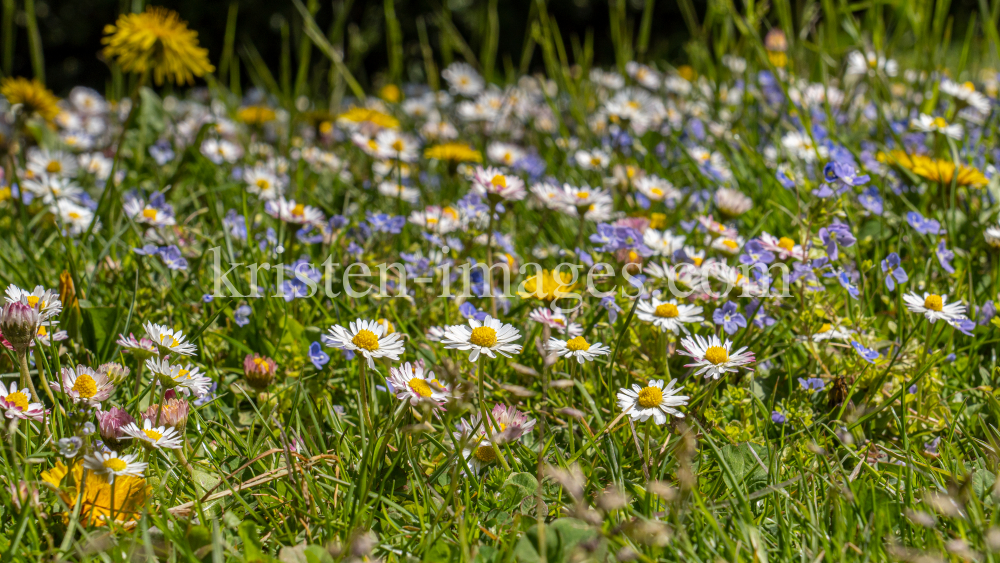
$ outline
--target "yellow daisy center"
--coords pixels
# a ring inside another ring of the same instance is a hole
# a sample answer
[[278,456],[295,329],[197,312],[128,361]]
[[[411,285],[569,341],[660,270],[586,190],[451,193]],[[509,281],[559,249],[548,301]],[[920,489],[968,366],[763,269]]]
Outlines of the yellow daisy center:
[[68,213],[69,218],[74,219],[79,219],[82,217],[81,216],[78,212],[72,211]]
[[432,394],[432,390],[429,384],[423,379],[417,378],[413,378],[407,383],[413,392],[422,397],[430,397]]
[[18,391],[13,393],[8,394],[5,399],[7,403],[13,405],[17,407],[23,411],[27,410],[29,406],[29,402],[27,396],[22,392]]
[[657,306],[655,310],[655,314],[657,317],[668,318],[674,318],[679,316],[679,311],[677,306],[671,303],[664,303]]
[[292,210],[291,209],[291,214],[294,216],[300,216],[304,215],[304,205],[302,204],[296,204]]
[[391,146],[395,151],[400,152],[404,149],[404,145],[402,141],[400,140],[395,140],[391,145]]
[[32,295],[28,295],[26,299],[29,306],[33,308],[38,304],[40,298],[36,296]]
[[48,163],[45,170],[49,173],[57,173],[61,172],[62,168],[61,163],[58,161],[53,160]]
[[705,359],[714,364],[718,365],[728,361],[729,357],[727,350],[723,347],[717,346],[712,346],[707,349],[705,355]]
[[352,339],[352,344],[359,348],[373,352],[379,350],[379,344],[377,336],[372,332],[366,329],[361,329]]
[[566,346],[568,350],[575,351],[588,351],[591,345],[581,336],[577,336],[566,342]]
[[152,208],[147,208],[142,211],[143,217],[150,220],[155,220],[157,216],[157,210]]
[[702,264],[704,259],[701,257],[693,257],[692,260],[694,264],[694,265],[699,266]]
[[372,139],[367,142],[368,145],[371,150],[375,151],[379,148],[377,143]]
[[45,326],[40,326],[37,335],[39,337],[43,337],[47,335],[47,330]]
[[265,179],[261,178],[256,181],[256,185],[262,190],[267,190],[269,187],[269,182]]
[[143,430],[144,434],[152,441],[155,442],[162,438],[162,434],[154,430]]
[[77,392],[80,397],[89,399],[97,394],[97,386],[95,380],[90,375],[83,373],[78,376],[72,388],[73,391]]
[[470,338],[470,343],[477,346],[491,348],[497,344],[497,335],[495,330],[487,326],[484,326],[473,329]]
[[497,174],[492,178],[491,182],[495,187],[502,188],[507,188],[506,180],[505,176],[501,174]]
[[596,167],[601,165],[601,159],[598,157],[592,157],[590,162],[592,166]]
[[781,237],[778,242],[777,246],[787,251],[792,251],[796,243],[791,239],[787,237]]
[[927,309],[932,310],[937,312],[941,312],[943,308],[943,300],[941,296],[933,294],[926,296],[924,303],[924,307]]
[[487,445],[485,446],[480,446],[475,449],[473,453],[474,457],[480,462],[484,464],[493,463],[496,459],[496,455],[492,447],[492,446]]
[[637,404],[643,408],[653,408],[658,406],[661,404],[663,396],[662,391],[660,388],[652,386],[647,386],[638,393]]
[[832,327],[830,323],[825,323],[820,327],[819,331],[820,333],[824,333],[830,331]]
[[934,127],[939,128],[944,128],[948,126],[947,122],[944,118],[940,117],[935,117],[932,123]]
[[578,199],[588,199],[590,194],[586,191],[581,191],[576,194]]
[[664,194],[663,190],[655,187],[650,190],[652,194],[658,198],[662,197]]
[[730,249],[734,250],[738,248],[738,244],[735,240],[729,239],[727,239],[722,242],[722,244]]
[[126,469],[127,465],[126,462],[119,458],[109,458],[103,462],[103,466],[108,469],[115,472],[120,472]]

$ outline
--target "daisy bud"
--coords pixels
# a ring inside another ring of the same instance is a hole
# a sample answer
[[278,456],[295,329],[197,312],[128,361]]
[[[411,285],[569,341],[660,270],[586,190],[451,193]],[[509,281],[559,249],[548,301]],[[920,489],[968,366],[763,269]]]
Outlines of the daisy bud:
[[[151,404],[142,415],[143,420],[149,420],[155,424],[159,413],[159,421],[158,425],[165,425],[175,428],[180,434],[184,432],[190,411],[188,402],[182,398],[177,398],[174,393],[174,397],[165,398],[161,412],[158,404]],[[167,392],[168,395],[174,392],[172,390]]]
[[130,369],[122,364],[114,362],[109,362],[99,366],[97,371],[104,374],[112,383],[116,385],[122,383],[130,374]]
[[122,438],[123,436],[122,428],[129,424],[135,422],[134,418],[126,411],[117,407],[113,407],[107,411],[98,411],[96,414],[98,421],[100,434],[103,442],[111,449],[118,450],[123,444]]
[[21,302],[6,303],[0,313],[0,330],[5,338],[16,351],[21,352],[27,350],[38,331],[40,320],[38,311]]
[[247,355],[244,362],[244,372],[247,383],[254,389],[260,391],[266,389],[274,379],[276,368],[276,364],[273,359],[255,353]]

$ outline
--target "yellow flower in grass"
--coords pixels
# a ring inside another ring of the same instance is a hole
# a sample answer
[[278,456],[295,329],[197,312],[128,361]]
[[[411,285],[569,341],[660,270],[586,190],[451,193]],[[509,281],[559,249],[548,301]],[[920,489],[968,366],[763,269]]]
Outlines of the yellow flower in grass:
[[[111,513],[111,491],[114,486],[114,507],[115,521],[119,524],[130,524],[137,521],[143,506],[152,489],[143,478],[132,476],[118,476],[112,484],[108,483],[107,478],[92,471],[88,471],[83,491],[80,519],[85,526],[104,526]],[[81,463],[75,463],[71,470],[61,461],[57,461],[55,467],[41,474],[42,480],[54,487],[62,500],[70,509],[63,514],[64,521],[68,521],[72,510],[80,494],[80,484],[83,479],[83,467]]]
[[880,162],[895,164],[911,171],[915,174],[931,181],[943,184],[951,184],[954,180],[957,185],[977,187],[985,186],[989,181],[977,168],[961,165],[956,166],[954,162],[949,160],[936,159],[922,155],[910,155],[900,150],[894,150],[889,153],[879,152],[877,157]]
[[241,108],[238,113],[238,118],[245,123],[252,125],[260,125],[274,120],[276,117],[275,111],[268,107],[256,105],[258,106],[249,106]]
[[428,147],[424,152],[424,157],[428,159],[452,162],[456,163],[463,162],[472,162],[479,163],[483,160],[481,152],[466,143],[445,143]]
[[359,127],[365,125],[371,125],[380,128],[395,129],[399,127],[399,121],[394,117],[378,110],[354,106],[337,117],[338,122],[349,127]]
[[571,294],[575,287],[573,276],[570,272],[560,272],[543,270],[527,278],[523,283],[523,290],[518,293],[523,298],[534,298],[547,301],[552,301]]
[[13,105],[21,104],[24,113],[37,115],[50,122],[59,114],[60,110],[58,105],[59,99],[38,80],[19,77],[9,77],[0,82],[0,93]]
[[199,46],[196,32],[188,28],[186,22],[175,12],[162,7],[149,6],[145,12],[136,14],[121,14],[114,25],[105,26],[103,40],[105,57],[115,60],[125,71],[141,74],[151,70],[157,86],[165,80],[178,84],[194,83],[194,76],[200,77],[215,70],[209,61],[207,49]]

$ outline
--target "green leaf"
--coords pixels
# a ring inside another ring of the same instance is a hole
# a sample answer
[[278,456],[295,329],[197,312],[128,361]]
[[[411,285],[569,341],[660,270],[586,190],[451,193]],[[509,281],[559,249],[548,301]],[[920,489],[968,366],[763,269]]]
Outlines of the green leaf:
[[239,525],[238,534],[243,542],[243,552],[245,559],[248,563],[265,562],[269,562],[273,560],[269,554],[263,550],[255,525],[254,521],[244,521]]
[[[726,445],[721,448],[721,453],[726,463],[732,471],[738,486],[744,486],[749,493],[758,489],[766,483],[767,473],[761,463],[767,464],[767,450],[762,446],[746,443],[742,443],[737,446]],[[750,447],[754,448],[752,453]],[[729,486],[733,484],[726,482]],[[756,457],[753,452],[757,453]]]
[[524,472],[517,472],[510,475],[506,480],[502,486],[506,489],[509,487],[513,489],[518,497],[521,498],[533,495],[537,489],[538,485],[536,478],[532,474]]
[[104,354],[111,348],[110,344],[116,339],[115,328],[121,308],[112,306],[98,307],[84,306],[84,301],[81,301],[82,333],[85,346],[97,355],[99,361],[104,361]]
[[[576,560],[573,556],[578,545],[585,540],[598,537],[597,531],[581,520],[570,518],[561,518],[545,526],[545,560],[549,563],[561,563]],[[524,563],[533,563],[542,561],[538,551],[538,526],[532,526],[518,542],[514,554],[517,561]],[[606,541],[602,539],[597,549],[591,555],[593,560],[603,561],[606,548]]]

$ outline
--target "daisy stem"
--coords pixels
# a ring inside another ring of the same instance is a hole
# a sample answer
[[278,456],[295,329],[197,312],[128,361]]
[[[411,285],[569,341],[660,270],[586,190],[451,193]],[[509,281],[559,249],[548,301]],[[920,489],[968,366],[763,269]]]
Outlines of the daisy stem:
[[478,375],[477,373],[479,398],[482,422],[484,426],[492,448],[502,466],[506,471],[510,472],[510,468],[503,455],[493,438],[491,424],[496,424],[486,407],[483,382],[484,378],[484,356],[481,354],[478,363]]
[[21,382],[20,383],[22,389],[26,387],[29,389],[32,396],[32,401],[38,403],[40,400],[29,373],[27,358],[27,350],[22,350],[17,352]]
[[368,407],[368,379],[366,370],[367,366],[365,358],[362,356],[359,363],[360,367],[359,373],[360,381],[360,392],[363,423],[367,425],[369,429],[374,430],[373,424]]
[[161,385],[161,390],[159,398],[156,420],[154,426],[158,427],[160,422],[166,390],[165,386]]
[[493,289],[492,278],[493,255],[492,248],[494,221],[494,217],[496,210],[496,205],[491,205],[490,210],[487,244],[486,280],[490,294],[491,306],[491,316],[497,319],[497,313],[496,300]]
[[110,519],[109,525],[113,525],[115,521],[115,495],[116,483],[112,482],[110,485],[110,502],[109,513]]
[[141,388],[143,372],[145,361],[138,361],[137,366],[134,383],[133,384],[133,391],[132,396],[137,397]]

